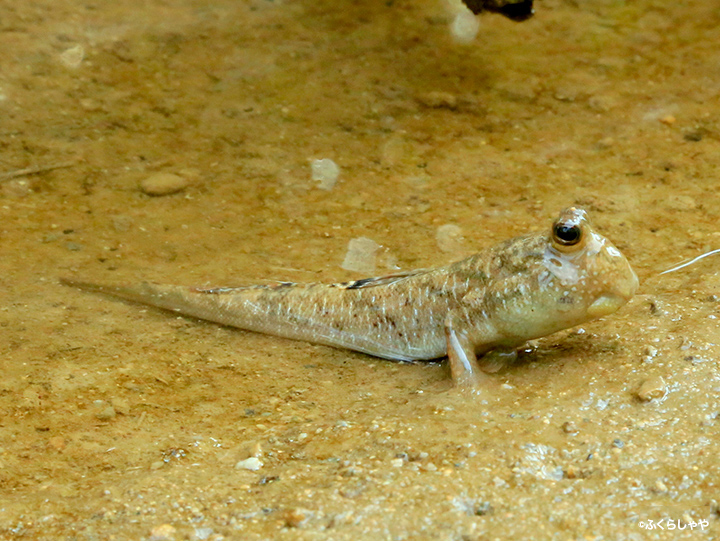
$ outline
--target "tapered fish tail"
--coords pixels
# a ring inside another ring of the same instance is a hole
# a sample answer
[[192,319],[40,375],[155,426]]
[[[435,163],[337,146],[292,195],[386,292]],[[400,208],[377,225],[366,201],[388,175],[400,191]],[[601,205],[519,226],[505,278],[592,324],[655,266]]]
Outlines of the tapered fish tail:
[[124,300],[155,307],[212,321],[218,321],[218,301],[213,295],[198,295],[198,289],[184,286],[157,284],[145,282],[135,285],[105,285],[65,278],[61,278],[60,282],[64,285],[78,288],[85,291],[106,295]]

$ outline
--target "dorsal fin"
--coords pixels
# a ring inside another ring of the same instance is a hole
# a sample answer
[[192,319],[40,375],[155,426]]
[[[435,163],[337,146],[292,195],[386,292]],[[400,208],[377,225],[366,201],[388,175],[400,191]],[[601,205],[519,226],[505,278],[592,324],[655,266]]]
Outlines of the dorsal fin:
[[344,283],[332,284],[332,287],[347,289],[363,289],[372,287],[392,284],[411,277],[429,272],[429,269],[417,269],[415,270],[407,271],[379,277],[372,277]]

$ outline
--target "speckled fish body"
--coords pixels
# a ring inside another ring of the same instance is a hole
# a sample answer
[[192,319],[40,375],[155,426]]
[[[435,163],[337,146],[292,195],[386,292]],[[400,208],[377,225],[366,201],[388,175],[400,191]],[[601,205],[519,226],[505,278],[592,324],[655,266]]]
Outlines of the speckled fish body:
[[406,361],[435,359],[448,355],[454,380],[461,384],[477,382],[478,367],[476,357],[492,350],[510,350],[525,342],[614,312],[633,296],[638,284],[637,277],[623,255],[606,239],[591,229],[583,211],[573,208],[563,211],[548,233],[524,236],[509,240],[448,266],[338,284],[299,284],[283,282],[266,286],[201,288],[145,283],[133,286],[109,286],[64,280],[68,284],[238,328],[316,343],[346,348],[389,359]]

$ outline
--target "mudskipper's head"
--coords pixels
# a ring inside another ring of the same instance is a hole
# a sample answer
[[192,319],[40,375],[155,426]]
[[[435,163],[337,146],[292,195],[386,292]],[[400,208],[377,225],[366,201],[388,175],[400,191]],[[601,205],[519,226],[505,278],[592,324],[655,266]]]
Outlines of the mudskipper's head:
[[521,287],[522,295],[507,295],[500,304],[493,307],[496,328],[509,342],[518,341],[539,337],[595,319],[615,312],[632,298],[638,286],[638,278],[622,253],[607,239],[593,230],[583,209],[569,208],[561,212],[546,234],[536,237],[526,238],[523,244],[533,248],[526,253],[527,276],[508,277],[502,291],[509,293],[511,283],[515,282]]

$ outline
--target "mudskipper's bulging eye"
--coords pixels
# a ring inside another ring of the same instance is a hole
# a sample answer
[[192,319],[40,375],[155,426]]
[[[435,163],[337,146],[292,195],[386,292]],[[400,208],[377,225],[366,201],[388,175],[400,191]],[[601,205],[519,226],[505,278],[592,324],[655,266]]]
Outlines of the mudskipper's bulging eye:
[[580,242],[582,235],[582,228],[577,224],[561,223],[554,224],[553,230],[553,234],[557,243],[563,246],[572,246]]

